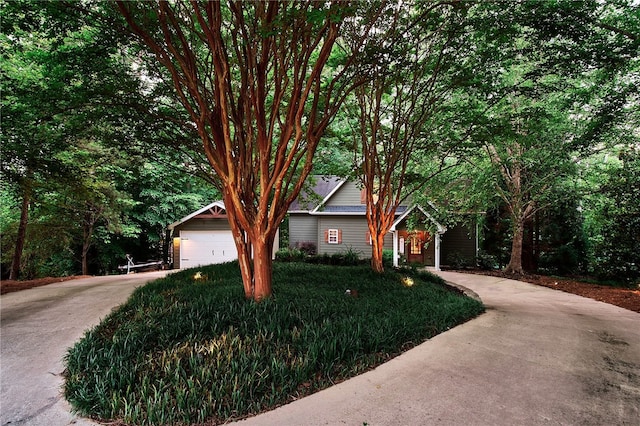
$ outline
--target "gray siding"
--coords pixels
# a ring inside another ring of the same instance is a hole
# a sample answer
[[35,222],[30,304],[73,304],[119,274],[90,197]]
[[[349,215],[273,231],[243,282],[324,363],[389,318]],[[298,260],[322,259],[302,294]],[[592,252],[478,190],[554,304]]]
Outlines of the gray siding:
[[317,245],[318,243],[318,229],[317,218],[306,214],[290,214],[289,219],[289,247],[295,247],[296,243],[307,242],[311,242]]
[[476,252],[476,237],[475,226],[471,225],[456,225],[456,226],[447,230],[442,237],[441,250],[441,261],[442,265],[448,265],[451,256],[460,256],[472,264],[475,264]]
[[[318,218],[318,231],[317,235],[318,243],[318,254],[331,254],[345,252],[349,250],[353,250],[362,258],[370,258],[372,249],[367,238],[368,227],[365,216],[344,216],[340,217],[334,216],[322,216]],[[329,229],[338,229],[342,231],[342,240],[341,244],[329,244],[325,242],[325,237],[324,232]],[[392,249],[392,237],[389,232],[385,237],[384,249]]]
[[333,196],[328,200],[327,205],[336,206],[356,206],[361,205],[361,189],[357,187],[355,183],[351,181],[348,181],[343,184]]

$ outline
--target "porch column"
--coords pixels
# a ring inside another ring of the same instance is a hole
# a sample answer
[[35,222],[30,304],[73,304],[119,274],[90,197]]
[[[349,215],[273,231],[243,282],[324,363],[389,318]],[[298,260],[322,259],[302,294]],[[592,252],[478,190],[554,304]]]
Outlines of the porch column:
[[395,231],[392,231],[393,249],[393,265],[394,267],[398,267],[398,234],[397,230],[393,230]]
[[435,238],[435,253],[434,266],[436,271],[440,271],[440,257],[441,235],[440,233],[436,233]]

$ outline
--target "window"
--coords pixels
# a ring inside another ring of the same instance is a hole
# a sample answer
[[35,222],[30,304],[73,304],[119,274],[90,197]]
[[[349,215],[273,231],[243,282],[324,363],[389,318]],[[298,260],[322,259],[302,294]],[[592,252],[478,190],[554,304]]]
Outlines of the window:
[[340,242],[340,230],[336,229],[328,229],[327,234],[327,243],[330,244],[339,244]]
[[398,246],[399,245],[398,249],[400,254],[404,254],[405,252],[405,241],[404,237],[400,237]]

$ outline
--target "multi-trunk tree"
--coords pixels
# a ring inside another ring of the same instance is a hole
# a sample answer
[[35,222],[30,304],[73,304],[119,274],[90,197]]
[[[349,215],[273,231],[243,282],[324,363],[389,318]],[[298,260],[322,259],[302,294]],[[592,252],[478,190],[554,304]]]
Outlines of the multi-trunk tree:
[[393,224],[398,206],[414,192],[423,189],[428,179],[412,179],[408,169],[412,158],[418,163],[425,163],[444,154],[435,152],[438,144],[429,137],[430,123],[451,86],[441,81],[453,56],[451,43],[459,28],[464,8],[447,3],[432,3],[401,2],[388,5],[386,14],[388,22],[387,30],[378,34],[370,40],[369,52],[372,63],[370,80],[354,91],[355,114],[358,125],[353,132],[356,159],[360,164],[357,169],[364,191],[366,203],[366,215],[372,247],[371,266],[377,272],[384,272],[383,253],[384,238]]
[[[351,88],[359,83],[358,76],[346,75],[352,70],[353,58],[343,56],[329,69],[328,64],[339,37],[342,21],[349,19],[354,7],[342,2],[272,2],[252,1],[206,2],[117,2],[117,6],[131,30],[169,71],[180,101],[188,112],[202,142],[202,148],[212,169],[211,178],[221,191],[237,250],[246,298],[260,300],[271,296],[272,249],[278,228],[290,204],[298,195],[313,166],[313,156],[323,133]],[[373,19],[362,21],[361,34],[365,37]]]

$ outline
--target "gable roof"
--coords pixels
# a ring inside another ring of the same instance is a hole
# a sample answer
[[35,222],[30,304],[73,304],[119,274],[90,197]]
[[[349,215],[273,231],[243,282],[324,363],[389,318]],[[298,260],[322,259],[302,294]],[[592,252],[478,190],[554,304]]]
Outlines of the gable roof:
[[[309,212],[316,209],[320,205],[326,202],[327,199],[337,191],[339,187],[343,185],[348,180],[337,176],[323,175],[313,175],[312,178],[316,180],[313,188],[311,188],[309,193],[303,189],[299,195],[289,207],[289,212]],[[318,197],[322,199],[321,203],[315,204],[318,202],[313,199],[314,197]]]
[[[329,200],[351,179],[337,176],[325,175],[314,175],[313,178],[317,181],[311,191],[315,192],[315,198],[321,198],[320,202],[315,201],[307,192],[301,192],[300,196],[289,206],[289,213],[307,213],[311,215],[366,215],[366,205],[362,204],[358,205],[328,205]],[[401,205],[396,208],[395,216],[402,215],[409,210],[409,206]]]
[[177,226],[191,219],[216,207],[217,207],[226,211],[226,209],[223,200],[218,200],[192,213],[173,223],[168,226],[168,229],[171,231]]
[[430,221],[436,225],[438,234],[442,234],[446,232],[447,228],[441,224],[421,206],[417,205],[413,205],[412,207],[408,209],[402,214],[397,218],[390,229],[390,231],[395,231],[397,227],[402,221],[406,219],[409,214],[414,210],[417,209],[427,217]]

